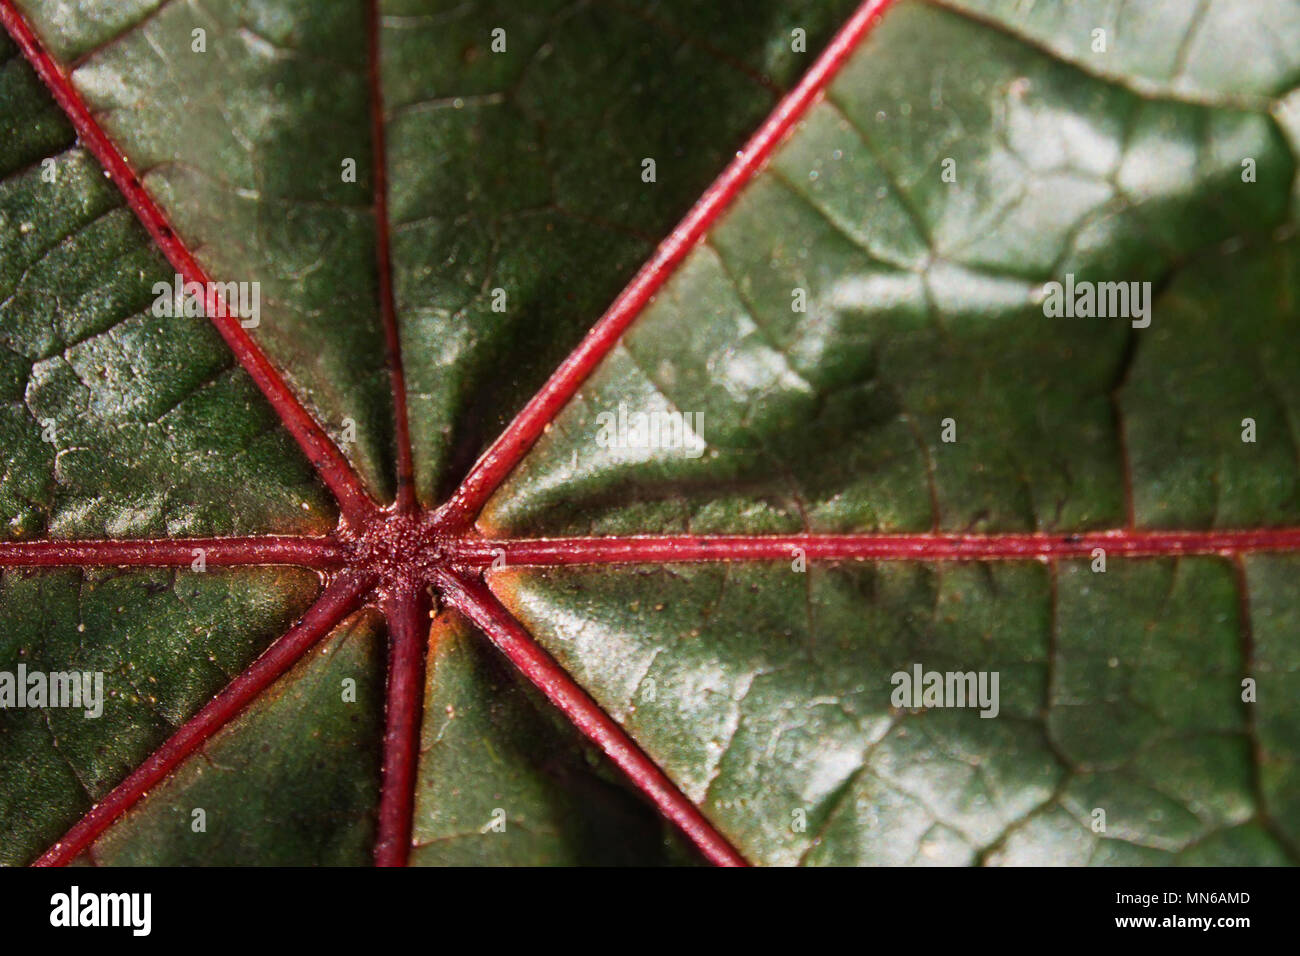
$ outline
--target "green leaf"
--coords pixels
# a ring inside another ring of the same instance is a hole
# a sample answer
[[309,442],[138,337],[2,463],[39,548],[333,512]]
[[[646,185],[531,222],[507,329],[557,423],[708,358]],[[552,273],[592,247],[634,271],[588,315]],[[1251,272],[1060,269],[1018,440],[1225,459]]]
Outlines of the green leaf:
[[[553,2],[518,5],[387,3],[383,12],[384,84],[395,295],[404,340],[419,488],[428,505],[448,491],[449,467],[464,469],[563,356],[760,119],[804,64],[780,39],[799,23],[815,50],[853,6],[850,1],[750,4],[746,30],[713,47],[718,15],[683,2],[641,11]],[[211,274],[262,282],[263,322],[253,333],[339,440],[347,418],[355,423],[356,442],[342,446],[378,495],[392,494],[392,413],[374,273],[373,160],[367,80],[365,4],[336,4],[325,14],[304,0],[229,3],[210,10],[151,1],[106,17],[91,3],[68,32],[66,4],[33,2],[29,11],[65,61],[79,63],[72,78],[92,106]],[[655,155],[661,170],[655,190],[642,188],[640,162]],[[490,54],[491,29],[508,25],[506,58]],[[493,288],[508,289],[506,312],[491,311]],[[355,160],[356,179],[344,182],[342,163]],[[204,30],[204,53],[192,50],[195,29]]]
[[[1239,681],[1245,672],[1234,565],[1218,559],[1115,561],[1099,576],[1086,563],[959,565],[885,563],[812,566],[801,576],[786,566],[689,566],[502,572],[494,583],[523,623],[614,714],[751,860],[779,864],[1165,864],[1199,862],[1282,863],[1300,832],[1300,815],[1288,789],[1297,736],[1290,641],[1278,632],[1298,612],[1294,595],[1271,587],[1296,568],[1292,558],[1258,558],[1247,566],[1252,593],[1265,594],[1251,668],[1270,688],[1268,701],[1243,706]],[[927,671],[997,672],[1000,689],[997,712],[894,707],[892,676],[921,663]],[[1254,746],[1262,746],[1277,762],[1256,768]],[[1105,810],[1105,833],[1093,832],[1093,812]]]
[[[30,16],[66,62],[77,62],[73,81],[165,209],[173,225],[212,275],[260,284],[260,324],[252,331],[339,442],[350,418],[357,438],[342,447],[378,494],[391,494],[391,405],[374,275],[374,238],[364,17],[361,4],[337,4],[322,12],[302,3],[236,3],[202,8],[150,0],[109,16],[96,16],[98,4],[29,4]],[[356,160],[356,182],[342,181],[343,159]],[[193,31],[202,30],[202,53]]]
[[337,628],[320,647],[175,771],[165,784],[142,801],[131,815],[106,832],[87,854],[96,865],[365,865],[374,839],[373,812],[379,774],[383,692],[381,624],[374,612],[365,612]]
[[[176,732],[203,725],[199,739],[71,854],[79,864],[357,864],[383,858],[385,829],[410,796],[410,863],[689,865],[700,855],[666,817],[690,809],[750,862],[774,864],[1280,864],[1300,860],[1300,603],[1295,586],[1300,519],[1300,349],[1296,348],[1300,7],[1295,2],[1118,4],[1107,1],[899,0],[856,42],[763,162],[740,150],[856,9],[853,0],[228,2],[25,0],[16,4],[51,57],[71,124],[16,45],[0,33],[0,369],[0,671],[104,673],[104,717],[53,707],[0,708],[0,862],[31,863],[108,798]],[[437,512],[675,226],[735,157],[753,172],[513,468],[467,531]],[[206,318],[157,315],[155,283],[171,283],[182,246],[215,280],[258,283],[261,321],[248,331],[270,365],[248,372]],[[340,475],[286,431],[295,399],[340,451],[375,508],[335,503]],[[1053,284],[1136,283],[1125,315],[1052,315]],[[960,703],[896,697],[918,670],[998,681],[994,698]],[[532,546],[518,538],[691,536],[700,560],[645,561],[598,540]],[[607,441],[625,422],[685,412],[684,444]],[[591,696],[510,666],[530,636]],[[890,560],[805,556],[806,534],[874,542]],[[208,715],[251,675],[270,675],[219,720]],[[476,588],[480,576],[527,633],[515,635]],[[419,718],[409,754],[395,730],[409,704]],[[630,739],[599,729],[597,704]],[[414,791],[393,795],[408,757]]]
[[6,707],[0,714],[0,766],[4,766],[6,785],[0,793],[0,864],[19,864],[38,856],[249,663],[309,605],[317,589],[313,575],[294,569],[213,569],[205,574],[155,569],[126,572],[111,570],[5,571],[0,577],[0,672],[101,674],[100,715],[88,718],[83,709]]
[[454,612],[437,620],[432,631],[419,786],[416,795],[413,865],[637,865],[690,863],[693,857],[668,826],[628,793],[616,772],[531,690],[525,690],[488,649],[482,636]]
[[[1131,91],[964,16],[907,3],[884,18],[781,151],[694,252],[489,506],[483,524],[494,531],[526,534],[670,531],[1076,530],[1124,525],[1127,469],[1137,523],[1149,527],[1248,527],[1293,522],[1300,513],[1293,425],[1300,416],[1300,356],[1294,348],[1289,298],[1295,246],[1285,229],[1296,161],[1266,106],[1200,105]],[[1048,318],[1042,304],[1044,283],[1071,274],[1080,281],[1151,282],[1152,324],[1143,330],[1120,318]],[[672,448],[642,451],[601,446],[599,416],[623,406],[627,415],[678,410],[702,415],[704,448],[692,457]],[[1244,416],[1279,439],[1250,447],[1239,440]],[[1257,182],[1243,182],[1241,161],[1257,162]],[[1222,320],[1247,301],[1249,322]],[[955,160],[956,183],[940,178],[945,159]],[[794,312],[792,291],[803,290],[807,312]],[[944,420],[953,419],[956,441],[944,442]]]
[[[420,489],[429,503],[564,353],[807,62],[781,40],[797,23],[817,49],[852,5],[766,4],[714,47],[719,14],[682,3],[651,12],[607,8],[516,11],[509,9],[388,10],[383,25],[395,278],[407,360]],[[364,4],[321,11],[298,2],[243,3],[206,11],[151,2],[112,5],[32,3],[24,10],[172,223],[213,276],[261,282],[263,321],[253,333],[336,440],[348,417],[356,423],[356,443],[341,446],[378,497],[392,494],[392,412],[374,272],[373,166]],[[7,38],[4,100],[15,137],[6,140],[6,220],[23,222],[3,260],[8,278],[4,335],[13,355],[14,443],[25,443],[31,457],[5,473],[6,511],[14,537],[96,537],[319,532],[333,524],[334,510],[206,321],[150,316],[153,284],[172,275]],[[661,828],[608,768],[587,784],[593,752],[536,714],[534,702],[514,704],[504,725],[518,736],[559,734],[545,763],[530,756],[511,775],[542,774],[529,788],[531,821],[558,834],[532,858],[623,860],[661,854]],[[324,860],[271,825],[292,803],[242,800],[239,817],[201,846],[177,834],[177,801],[197,788],[207,754],[192,757],[168,784],[95,845],[99,861]],[[472,250],[506,241],[513,248],[492,254],[513,289],[510,315],[470,322],[443,305],[479,292],[449,234]],[[224,731],[208,750],[234,746],[226,738],[293,737],[295,717],[274,709]],[[507,22],[519,51],[508,77],[481,70],[486,35],[497,22]],[[496,664],[446,684],[472,696],[524,693]],[[28,355],[53,363],[38,404],[24,411]],[[217,792],[269,792],[281,784],[250,768]],[[503,102],[498,110],[437,109],[438,100],[461,92]],[[452,340],[476,323],[482,339],[458,342],[454,376],[431,343]],[[658,190],[642,189],[639,159],[642,152],[657,154],[664,170]],[[59,445],[42,444],[30,418],[37,411],[57,418]],[[576,808],[593,793],[614,806],[595,826]],[[501,138],[500,169],[481,163],[485,127]],[[669,97],[697,103],[647,124],[646,111]],[[648,834],[628,847],[609,836],[626,823]],[[225,681],[217,681],[175,714],[178,725]],[[308,678],[295,670],[275,685],[311,694]],[[520,193],[517,156],[528,153],[536,173]],[[489,388],[501,363],[513,363],[509,392]],[[71,821],[49,806],[45,844]],[[368,830],[360,829],[321,845],[354,848]],[[57,160],[54,184],[38,178],[45,155]],[[590,288],[560,290],[556,276],[582,277]],[[354,182],[339,175],[345,158],[357,161]],[[372,722],[349,731],[374,745]],[[40,841],[23,845],[16,862],[40,851]],[[125,763],[102,781],[111,786],[131,768]],[[315,768],[338,788],[340,769]],[[204,54],[192,49],[197,28],[204,29]]]
[[232,534],[274,528],[286,533],[324,530],[336,521],[334,506],[280,428],[270,410],[204,318],[161,319],[151,313],[153,282],[171,280],[168,268],[118,194],[104,178],[7,37],[0,37],[0,98],[6,105],[6,124],[15,131],[0,144],[0,400],[0,431],[10,461],[0,482],[0,535],[6,538]]
[[[793,25],[802,26],[814,51],[853,7],[845,0],[746,3],[741,30],[735,17],[710,3],[580,4],[548,0],[527,5],[505,2],[431,5],[408,1],[385,7],[384,70],[396,292],[410,392],[418,486],[426,504],[437,504],[452,491],[459,476],[558,364],[768,111],[806,64],[784,41]],[[491,31],[507,27],[507,57],[490,53]],[[642,183],[642,161],[656,160],[656,182]],[[494,291],[501,289],[505,299],[494,309]]]
[[[1299,373],[1292,306],[1297,250],[1288,222],[1296,162],[1272,111],[1289,73],[1262,87],[1195,39],[1214,25],[1186,24],[1181,63],[1158,89],[1147,53],[1093,68],[1059,25],[997,23],[910,3],[888,14],[773,160],[696,249],[491,502],[481,524],[494,535],[1079,530],[1124,526],[1129,507],[1139,528],[1267,528],[1296,522]],[[1288,786],[1300,724],[1290,703],[1289,644],[1275,626],[1295,613],[1288,558],[1256,556],[1243,567],[1214,558],[1043,566],[843,565],[792,573],[790,565],[497,572],[493,585],[529,630],[608,708],[750,859],[774,863],[1278,863],[1293,859],[1300,823]],[[889,679],[920,664],[927,670],[1000,673],[1003,713],[898,709]],[[1149,328],[1118,318],[1047,318],[1042,286],[1069,273],[1081,281],[1151,281],[1153,300]],[[604,423],[676,411],[702,414],[697,453],[601,444]],[[1268,701],[1242,704],[1244,678],[1269,683]],[[1256,445],[1241,441],[1245,417],[1274,437]],[[1245,156],[1255,159],[1257,180],[1241,176]],[[943,182],[944,160],[955,160],[956,183]],[[792,309],[794,289],[805,292],[807,312]],[[1112,27],[1131,47],[1132,23]]]

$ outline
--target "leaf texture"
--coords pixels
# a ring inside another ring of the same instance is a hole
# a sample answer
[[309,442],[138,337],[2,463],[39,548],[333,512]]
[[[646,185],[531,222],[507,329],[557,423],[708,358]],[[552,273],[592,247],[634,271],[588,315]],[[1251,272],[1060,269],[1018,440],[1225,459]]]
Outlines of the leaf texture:
[[[0,709],[0,862],[102,865],[685,865],[705,860],[783,865],[1169,865],[1293,863],[1300,852],[1300,708],[1295,551],[1300,550],[1300,363],[1295,320],[1300,5],[1291,0],[1037,3],[1020,0],[727,0],[230,2],[0,0],[0,271],[0,671],[103,673],[104,717],[51,707]],[[177,275],[257,284],[261,314],[252,325],[158,314],[156,285]],[[998,680],[991,701],[899,703],[897,679],[922,669]],[[1123,282],[1130,309],[1104,317],[1051,314],[1053,287]],[[685,414],[684,442],[608,441],[611,427]]]

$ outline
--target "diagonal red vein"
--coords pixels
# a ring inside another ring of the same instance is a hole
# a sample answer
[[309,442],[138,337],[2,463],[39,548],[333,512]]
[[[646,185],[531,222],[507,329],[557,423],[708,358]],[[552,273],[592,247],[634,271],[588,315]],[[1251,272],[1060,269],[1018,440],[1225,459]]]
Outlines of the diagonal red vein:
[[326,537],[253,536],[220,538],[112,540],[50,540],[19,542],[0,542],[0,567],[133,566],[189,566],[201,555],[206,565],[225,566],[288,564],[324,569],[340,567],[346,559],[344,548],[335,539]]
[[424,662],[430,623],[428,602],[423,589],[401,589],[383,602],[388,625],[389,661],[386,694],[386,728],[383,747],[383,766],[378,819],[378,834],[373,857],[377,866],[405,866],[410,850],[415,781],[424,686]]
[[199,282],[208,291],[205,302],[207,314],[244,369],[250,375],[338,501],[344,517],[355,524],[374,511],[374,505],[345,457],[292,391],[286,381],[240,323],[238,316],[230,315],[219,293],[208,284],[210,277],[171,226],[160,206],[142,185],[128,161],[98,123],[63,67],[46,52],[38,37],[11,0],[0,0],[0,20],[71,122],[82,144],[96,157],[168,260],[187,282]]
[[466,567],[487,567],[501,557],[507,565],[569,565],[671,562],[787,560],[800,555],[810,560],[850,559],[935,561],[1056,559],[1090,557],[1097,548],[1112,557],[1135,557],[1226,554],[1300,550],[1300,527],[1247,530],[1143,531],[1124,529],[1070,534],[1018,533],[990,534],[860,534],[619,536],[524,539],[461,539],[447,543],[454,561]]
[[637,318],[744,186],[753,179],[788,133],[817,100],[838,71],[893,0],[865,0],[794,89],[778,105],[725,170],[663,242],[592,329],[475,464],[457,491],[441,510],[439,519],[451,528],[468,525],[549,424]]
[[441,572],[439,582],[445,600],[477,625],[540,692],[607,755],[653,803],[661,813],[679,828],[711,862],[720,865],[746,865],[744,859],[617,723],[568,674],[524,629],[480,580]]
[[71,861],[183,760],[197,749],[276,679],[284,673],[307,651],[357,607],[373,583],[361,575],[342,575],[330,585],[296,625],[274,643],[246,670],[237,677],[216,697],[185,723],[156,751],[101,800],[35,863],[42,866],[63,865]]
[[374,200],[373,204],[376,230],[376,259],[380,312],[384,329],[389,362],[394,406],[397,466],[396,485],[396,503],[398,511],[411,512],[416,506],[412,453],[406,391],[401,358],[401,341],[394,303],[387,194],[387,166],[380,51],[380,19],[377,0],[368,0],[368,26],[369,77]]

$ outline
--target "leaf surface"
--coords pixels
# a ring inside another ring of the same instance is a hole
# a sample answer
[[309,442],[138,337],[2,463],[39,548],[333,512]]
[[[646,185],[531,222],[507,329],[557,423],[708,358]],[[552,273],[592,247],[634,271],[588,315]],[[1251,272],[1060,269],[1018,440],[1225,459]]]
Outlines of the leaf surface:
[[[1293,70],[1247,77],[1196,41],[1212,24],[1162,25],[1186,44],[1158,86],[1152,62],[1112,58],[1099,70],[1073,45],[1042,40],[1072,32],[976,3],[978,15],[909,3],[887,15],[760,175],[704,239],[490,502],[479,524],[491,535],[763,534],[777,532],[1078,531],[1135,524],[1138,528],[1244,528],[1293,524],[1297,507],[1297,375],[1290,200],[1296,162],[1273,110]],[[1272,629],[1292,603],[1282,558],[1112,562],[1103,575],[1084,562],[1037,566],[857,565],[800,569],[797,551],[779,565],[496,572],[493,586],[524,624],[629,730],[750,859],[776,863],[1276,863],[1292,858],[1297,823],[1284,784],[1296,727],[1285,699],[1242,705],[1241,681],[1266,673],[1286,684]],[[966,711],[900,712],[889,678],[920,664],[927,670],[999,673],[1004,711],[994,720]],[[1074,278],[1152,282],[1151,326],[1139,329],[1124,318],[1045,317],[1044,282]],[[697,413],[698,447],[619,445],[615,427],[677,412]],[[1243,418],[1264,423],[1276,440],[1254,445],[1241,441]],[[1253,183],[1241,176],[1248,155],[1261,173]],[[1092,828],[1095,809],[1107,812],[1104,837]],[[955,161],[956,183],[939,176],[946,159]],[[807,312],[791,307],[795,289],[806,295]]]
[[[1290,558],[1251,559],[1247,576],[1265,622],[1248,669],[1283,696],[1248,712],[1239,697],[1244,662],[1236,578],[1231,562],[1209,559],[1113,561],[1103,577],[1083,562],[981,565],[895,564],[814,565],[802,576],[785,566],[689,566],[502,572],[494,583],[521,620],[630,731],[752,860],[778,864],[1162,864],[1225,861],[1283,863],[1300,827],[1286,783],[1298,727],[1287,690],[1288,653],[1277,644],[1276,619],[1294,616],[1294,600],[1270,590],[1295,564]],[[890,675],[912,672],[918,662],[928,671],[997,672],[999,711],[898,708]],[[1255,765],[1256,734],[1266,734],[1272,762]],[[1105,809],[1105,835],[1094,833],[1092,813]]]
[[297,569],[214,569],[203,575],[158,569],[123,572],[112,569],[7,570],[0,577],[0,671],[17,675],[21,665],[28,672],[102,674],[101,715],[87,719],[86,708],[7,708],[0,712],[0,766],[4,767],[0,792],[1,862],[12,866],[36,857],[245,667],[309,605],[317,590],[314,575]]
[[321,645],[181,767],[88,851],[87,858],[98,865],[241,865],[254,861],[264,865],[365,865],[374,841],[374,806],[379,774],[378,741],[382,733],[382,624],[373,612],[365,612],[339,626]]
[[669,829],[633,796],[599,753],[586,746],[549,706],[521,686],[468,623],[453,612],[435,622],[430,639],[429,681],[421,746],[420,787],[416,794],[413,865],[640,865],[692,863],[694,858]]
[[[1294,243],[1273,235],[1287,220],[1296,163],[1268,109],[1203,106],[1133,93],[962,15],[907,3],[889,14],[861,47],[796,133],[699,246],[490,504],[481,523],[489,530],[524,534],[648,532],[1076,530],[1124,525],[1128,482],[1139,527],[1251,527],[1294,522],[1300,504],[1291,423],[1300,411],[1289,302]],[[1068,275],[1079,281],[1151,282],[1151,326],[1140,330],[1121,318],[1045,317],[1043,283]],[[601,444],[602,413],[624,416],[682,411],[702,416],[702,449],[627,449]],[[1281,439],[1253,448],[1240,443],[1241,418],[1251,416]],[[1223,314],[1250,300],[1250,322],[1225,324]],[[1257,161],[1258,181],[1242,182],[1243,156]],[[940,180],[944,160],[955,161],[956,183]],[[793,310],[796,289],[806,298],[806,311]],[[948,418],[957,440],[943,441]]]
[[[1300,3],[1027,4],[1015,0],[687,2],[417,2],[0,0],[0,175],[0,432],[10,456],[0,486],[0,668],[104,672],[105,718],[54,708],[0,710],[0,861],[100,864],[683,864],[1176,864],[1296,862],[1300,838],[1296,558],[1300,543],[1300,367],[1295,320]],[[157,313],[155,285],[176,274],[258,284],[261,317],[250,327]],[[898,702],[897,679],[917,669],[998,677],[998,697],[980,707]],[[1050,315],[1051,284],[1125,283],[1126,315]],[[685,441],[624,441],[628,424],[685,413]]]

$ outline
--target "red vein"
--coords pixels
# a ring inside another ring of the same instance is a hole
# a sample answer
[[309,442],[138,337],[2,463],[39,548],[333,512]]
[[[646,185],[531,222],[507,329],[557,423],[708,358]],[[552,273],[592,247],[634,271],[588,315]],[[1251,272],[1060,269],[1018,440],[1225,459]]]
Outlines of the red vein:
[[410,851],[416,770],[424,688],[424,661],[430,622],[427,602],[422,591],[402,590],[385,600],[384,608],[388,624],[389,648],[383,769],[378,820],[378,836],[374,851],[376,866],[405,866]]
[[64,836],[35,862],[40,866],[63,865],[72,861],[106,829],[240,711],[255,697],[285,672],[311,647],[357,607],[373,583],[364,577],[350,575],[339,578],[326,589],[298,623],[274,643],[247,669],[235,679],[73,826]]
[[508,659],[587,737],[605,752],[668,819],[678,826],[711,862],[720,865],[746,865],[743,858],[624,731],[520,625],[480,581],[441,572],[439,578],[445,600],[481,628]]
[[205,565],[222,566],[288,564],[324,569],[339,567],[345,560],[344,548],[334,538],[261,536],[220,538],[113,540],[56,540],[0,542],[0,567],[121,566],[189,566],[202,554]]
[[401,356],[401,345],[393,294],[387,190],[386,146],[380,58],[380,18],[377,0],[368,0],[369,75],[374,191],[373,203],[376,233],[376,258],[380,311],[385,334],[394,404],[396,450],[397,457],[396,502],[399,511],[410,512],[416,507],[412,454],[406,392]]
[[1088,557],[1099,547],[1109,556],[1170,556],[1204,554],[1240,555],[1244,553],[1300,550],[1300,527],[1228,531],[1147,531],[1117,530],[1071,534],[929,534],[648,536],[535,539],[458,539],[447,544],[455,562],[467,567],[485,567],[501,556],[507,565],[564,565],[759,560],[789,560],[801,554],[808,559],[913,560],[1012,560]]
[[469,524],[514,467],[655,295],[739,192],[754,177],[794,125],[813,104],[892,0],[865,0],[796,87],[779,104],[737,156],[664,241],[582,341],[477,462],[453,497],[440,509],[439,520],[452,527]]
[[202,284],[207,291],[205,306],[207,314],[244,369],[248,372],[337,500],[344,517],[355,524],[375,509],[374,505],[345,457],[291,390],[284,379],[240,323],[239,317],[230,313],[221,295],[210,284],[209,276],[171,226],[162,209],[142,185],[128,161],[99,124],[64,69],[44,49],[37,36],[11,0],[0,0],[0,20],[71,122],[82,144],[96,157],[125,198],[130,207],[183,279]]

